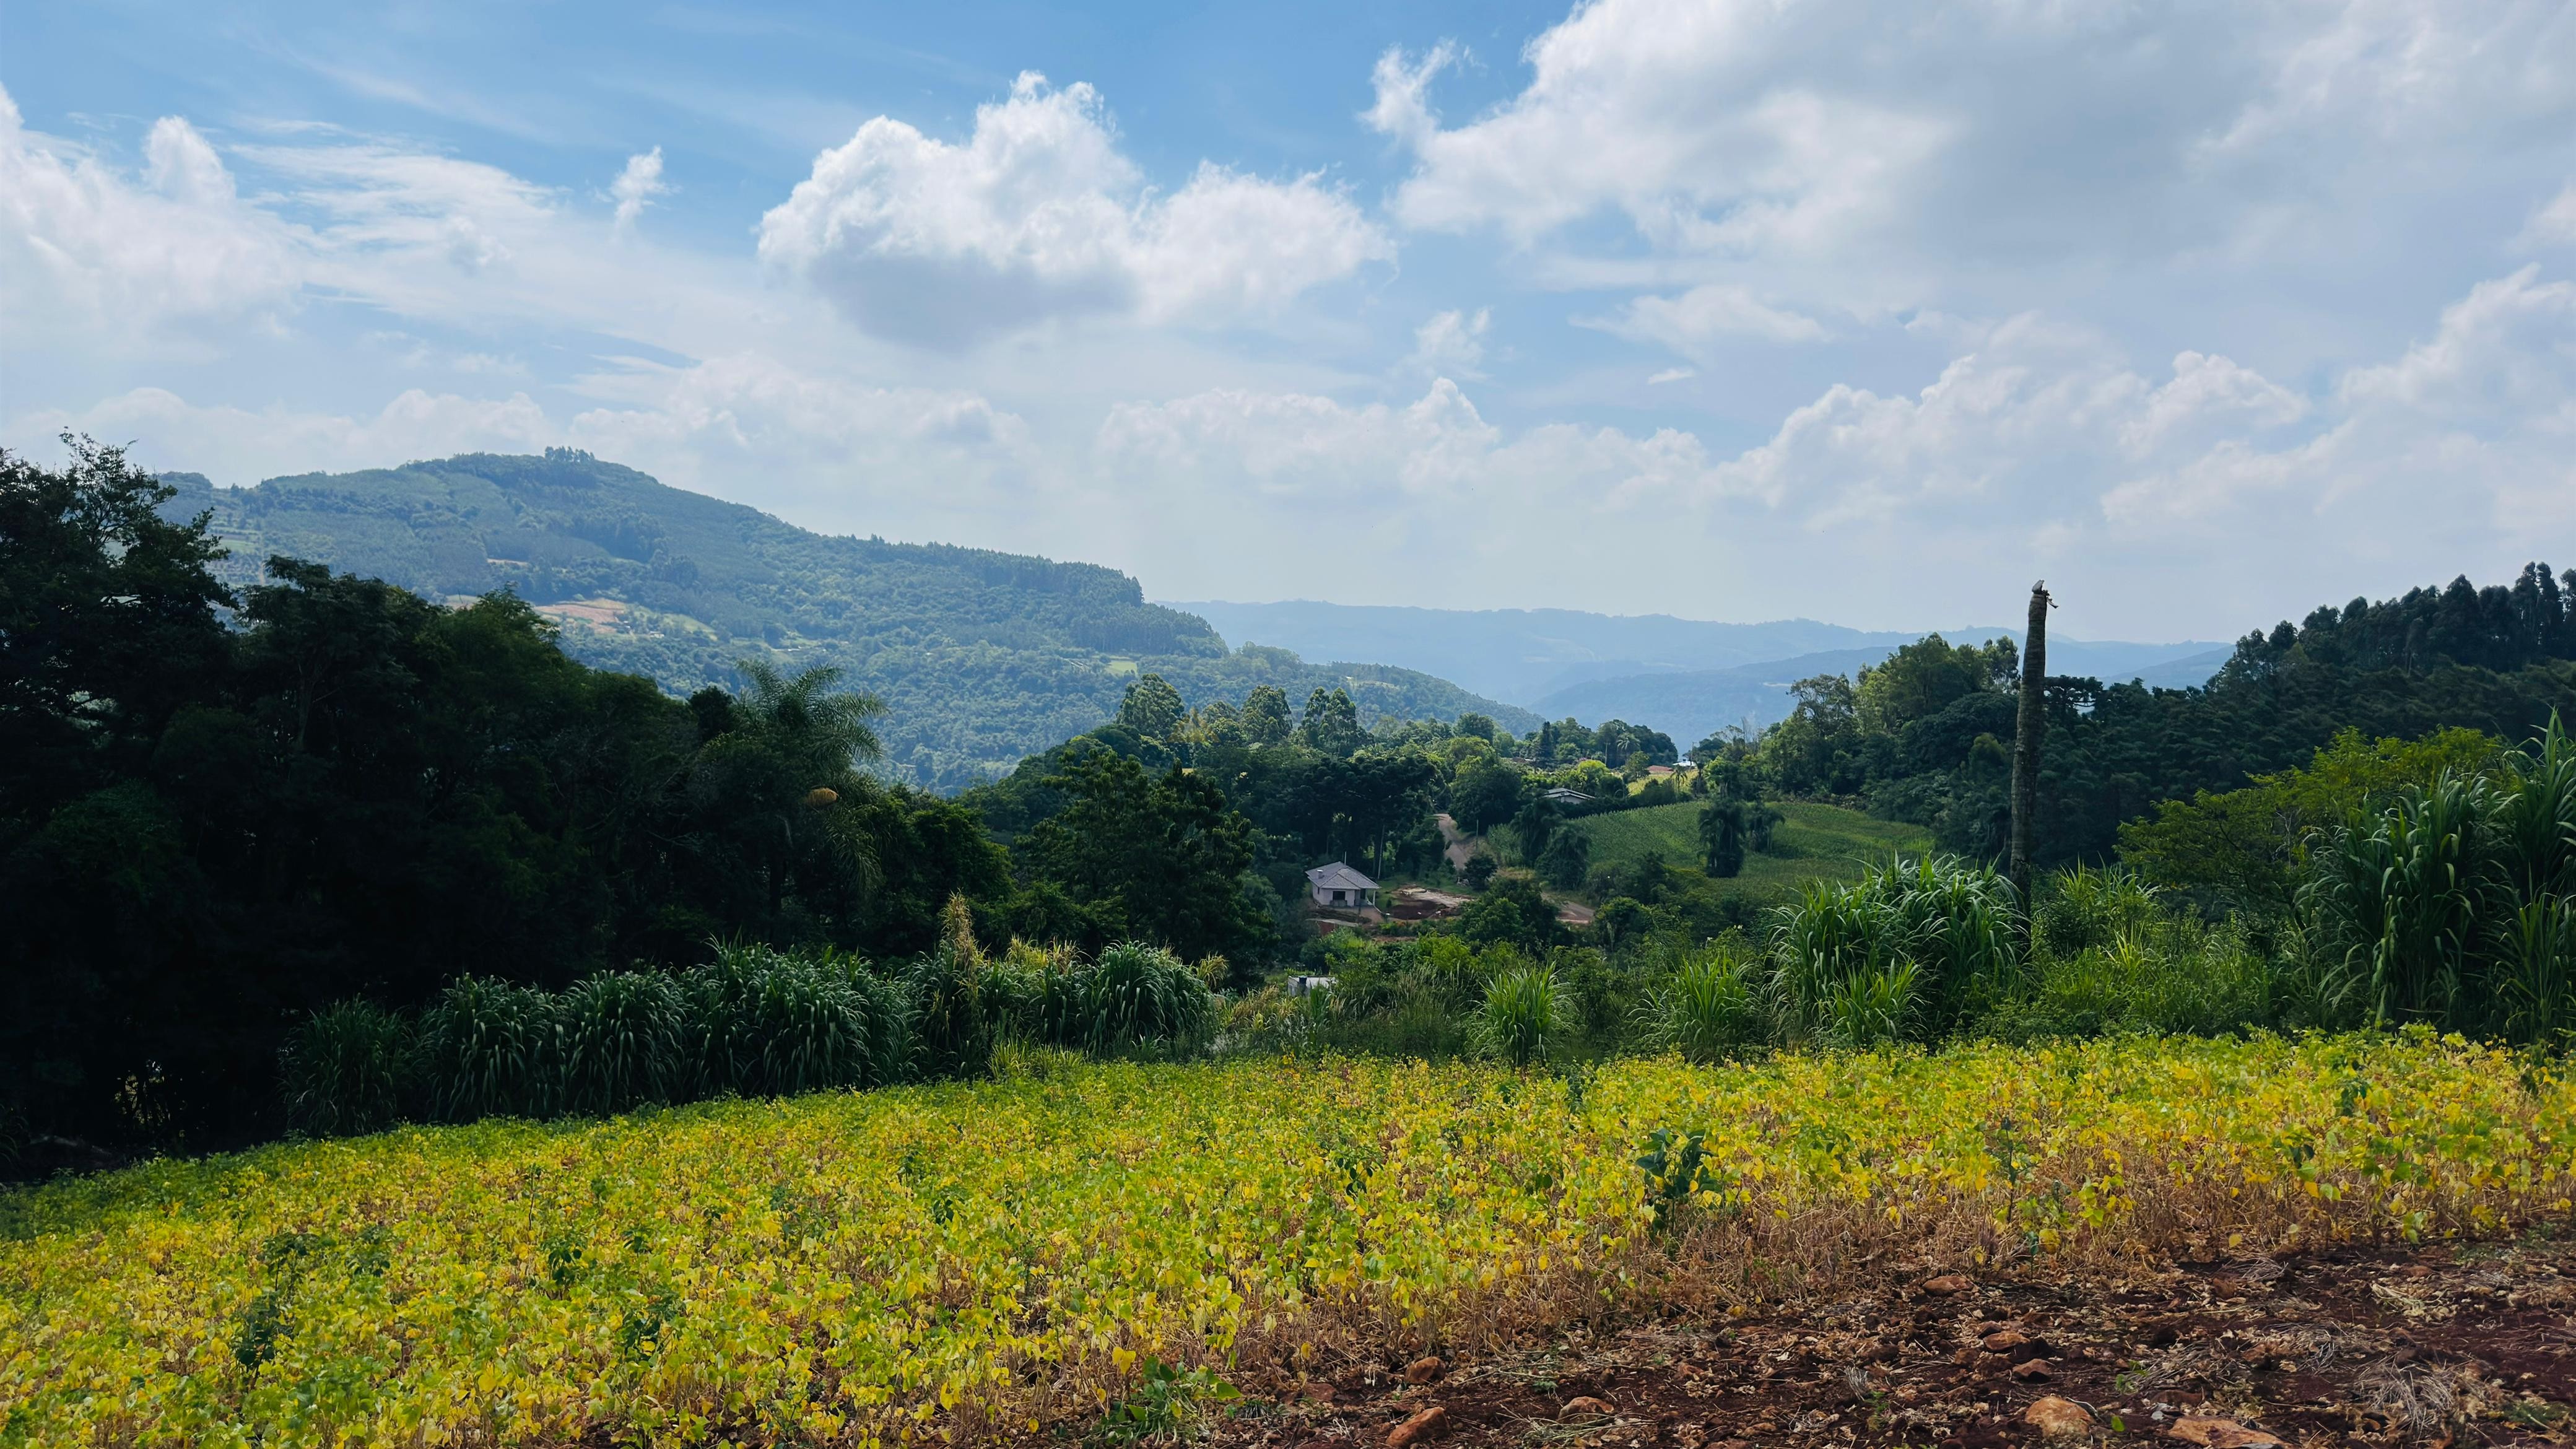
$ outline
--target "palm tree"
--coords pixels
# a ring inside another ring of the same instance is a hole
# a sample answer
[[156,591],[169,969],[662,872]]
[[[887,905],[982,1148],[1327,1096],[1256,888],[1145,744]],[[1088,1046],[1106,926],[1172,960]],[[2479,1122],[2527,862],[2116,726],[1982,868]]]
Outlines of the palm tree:
[[879,787],[859,766],[882,759],[882,745],[870,722],[885,713],[881,701],[870,695],[835,691],[842,671],[824,665],[789,676],[765,659],[745,659],[736,665],[749,685],[731,712],[731,728],[707,744],[698,757],[704,785],[725,801],[729,830],[742,832],[747,853],[758,861],[771,913],[781,908],[789,879],[801,872],[841,872],[863,886],[873,881],[876,866],[860,814],[850,807]]

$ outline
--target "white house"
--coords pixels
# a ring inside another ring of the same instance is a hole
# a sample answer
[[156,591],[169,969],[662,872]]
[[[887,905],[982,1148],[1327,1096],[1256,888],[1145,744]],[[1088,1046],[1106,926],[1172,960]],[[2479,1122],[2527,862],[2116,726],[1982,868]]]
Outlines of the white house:
[[1315,904],[1320,907],[1356,910],[1376,905],[1377,883],[1341,861],[1306,871]]

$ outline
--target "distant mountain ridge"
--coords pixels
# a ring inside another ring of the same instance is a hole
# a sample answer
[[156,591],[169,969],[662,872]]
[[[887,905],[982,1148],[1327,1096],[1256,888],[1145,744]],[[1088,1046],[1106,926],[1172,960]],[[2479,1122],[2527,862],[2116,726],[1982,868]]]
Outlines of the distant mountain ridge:
[[[1592,723],[1615,717],[1664,731],[1685,745],[1729,724],[1761,728],[1788,715],[1790,682],[1819,674],[1851,674],[1930,632],[1957,643],[1981,642],[2021,631],[1985,626],[1941,630],[1867,631],[1800,618],[1749,624],[1694,621],[1667,615],[1619,616],[1568,610],[1450,610],[1294,601],[1265,604],[1195,601],[1168,604],[1206,619],[1228,640],[1256,639],[1302,652],[1350,653],[1423,670],[1552,718],[1571,716]],[[2202,685],[2228,657],[2229,646],[2202,640],[2159,644],[2051,639],[2049,672],[2178,687]]]
[[893,773],[924,785],[952,790],[988,777],[1112,717],[1128,681],[1141,672],[1161,672],[1192,705],[1276,684],[1299,706],[1315,687],[1348,689],[1365,721],[1382,714],[1415,718],[1483,711],[1518,732],[1536,728],[1535,716],[1418,671],[1361,663],[1312,664],[1281,648],[1230,649],[1204,619],[1145,601],[1136,580],[1107,567],[965,548],[816,534],[747,507],[664,485],[646,474],[572,450],[550,450],[542,456],[469,455],[347,474],[278,477],[244,489],[217,489],[197,474],[162,474],[179,493],[164,509],[174,517],[206,512],[234,555],[219,570],[233,586],[256,582],[270,555],[299,557],[452,601],[508,586],[559,622],[566,651],[594,665],[645,674],[676,691],[735,682],[736,661],[760,655],[792,668],[827,662],[889,706],[880,727]]

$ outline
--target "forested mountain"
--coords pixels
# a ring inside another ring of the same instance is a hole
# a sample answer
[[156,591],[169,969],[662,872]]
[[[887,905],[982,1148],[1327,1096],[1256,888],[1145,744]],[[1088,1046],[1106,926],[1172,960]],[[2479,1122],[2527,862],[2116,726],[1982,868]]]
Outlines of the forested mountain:
[[[1921,636],[1922,630],[1867,631],[1803,619],[1721,624],[1664,615],[1620,616],[1559,609],[1474,611],[1287,601],[1278,603],[1176,602],[1169,606],[1203,616],[1229,639],[1259,639],[1309,655],[1380,660],[1424,671],[1549,717],[1625,718],[1690,739],[1751,716],[1757,727],[1785,717],[1790,706],[1786,682],[1822,672],[1850,672]],[[2053,644],[2071,672],[2172,687],[2202,684],[2226,657],[2226,645],[2207,642],[2149,644],[2066,640]],[[1995,626],[1944,630],[1952,641],[1978,643],[2016,632]]]
[[566,449],[539,456],[470,455],[348,474],[283,476],[246,489],[217,489],[193,474],[164,475],[179,491],[163,508],[175,520],[211,510],[214,531],[231,551],[218,572],[236,590],[258,582],[271,555],[306,559],[456,604],[506,586],[560,624],[566,651],[601,668],[649,675],[680,694],[707,684],[738,685],[737,661],[758,656],[790,669],[825,663],[843,668],[845,682],[886,702],[886,762],[900,778],[949,790],[1007,771],[1022,758],[1106,721],[1138,672],[1160,673],[1191,703],[1240,700],[1265,683],[1301,700],[1317,688],[1346,690],[1367,722],[1378,716],[1443,719],[1478,710],[1519,731],[1537,719],[1415,670],[1351,663],[1311,664],[1280,648],[1231,649],[1202,618],[1144,601],[1138,582],[1109,568],[966,548],[819,535],[740,505],[666,486],[643,473]]

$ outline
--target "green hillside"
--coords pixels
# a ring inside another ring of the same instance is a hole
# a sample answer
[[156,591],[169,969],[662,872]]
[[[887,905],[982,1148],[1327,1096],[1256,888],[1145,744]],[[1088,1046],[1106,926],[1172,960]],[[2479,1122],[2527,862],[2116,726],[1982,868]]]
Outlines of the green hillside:
[[207,510],[231,550],[226,582],[252,583],[271,554],[300,557],[454,601],[509,587],[558,620],[564,649],[591,665],[651,675],[675,692],[734,681],[737,660],[763,654],[791,667],[832,663],[889,707],[881,728],[894,773],[924,785],[958,789],[1109,719],[1134,674],[1159,671],[1194,705],[1273,683],[1299,703],[1316,687],[1347,689],[1366,722],[1378,716],[1451,719],[1473,709],[1525,733],[1538,719],[1417,671],[1363,664],[1311,664],[1282,649],[1229,649],[1202,618],[1145,602],[1136,580],[1105,567],[957,547],[818,535],[743,506],[662,485],[648,475],[568,449],[537,456],[470,455],[349,474],[279,477],[247,489],[217,489],[193,474],[164,475],[181,493],[164,510],[179,517]]
[[[1731,881],[1711,883],[1746,896],[1765,900],[1789,896],[1811,880],[1855,878],[1863,864],[1897,853],[1918,854],[1931,849],[1931,833],[1918,826],[1876,819],[1856,811],[1825,804],[1783,802],[1774,805],[1786,817],[1775,830],[1773,851],[1748,855],[1742,874]],[[1701,858],[1698,802],[1687,802],[1582,818],[1569,824],[1590,839],[1594,864],[1630,865],[1654,852],[1671,866],[1694,866]]]

